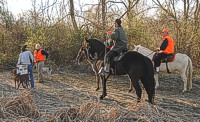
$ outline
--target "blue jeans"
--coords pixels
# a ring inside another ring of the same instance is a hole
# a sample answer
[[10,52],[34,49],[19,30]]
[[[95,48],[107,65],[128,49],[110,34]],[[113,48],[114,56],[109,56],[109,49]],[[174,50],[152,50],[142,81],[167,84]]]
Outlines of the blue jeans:
[[28,71],[30,74],[31,84],[31,88],[34,88],[34,79],[33,74],[32,65],[30,65],[32,64],[28,65]]

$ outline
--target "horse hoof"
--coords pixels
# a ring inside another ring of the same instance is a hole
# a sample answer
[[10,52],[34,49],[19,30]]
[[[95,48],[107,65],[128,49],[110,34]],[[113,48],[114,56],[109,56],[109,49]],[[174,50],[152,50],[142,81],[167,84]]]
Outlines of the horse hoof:
[[137,101],[137,103],[140,103],[141,101],[142,100],[138,98]]
[[155,86],[155,89],[158,89],[159,86]]
[[155,105],[157,104],[153,101],[154,102],[149,102],[150,104]]
[[153,105],[155,105],[157,104],[153,101],[155,100],[151,100],[145,99],[145,102],[147,102]]
[[103,100],[104,97],[108,95],[107,94],[106,92],[105,95],[101,95],[100,100]]
[[100,88],[96,88],[96,91],[100,90],[98,89]]
[[183,94],[184,93],[188,90],[182,90]]
[[104,98],[102,94],[100,97],[100,100],[104,100],[102,99]]

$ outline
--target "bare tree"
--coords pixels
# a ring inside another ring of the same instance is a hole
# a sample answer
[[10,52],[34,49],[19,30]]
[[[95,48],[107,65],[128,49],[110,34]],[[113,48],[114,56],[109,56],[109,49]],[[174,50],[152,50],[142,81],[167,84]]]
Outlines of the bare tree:
[[75,19],[74,6],[74,0],[70,0],[70,14],[73,26],[75,30],[78,30],[78,27]]
[[[103,30],[105,30],[105,28],[106,22],[105,24],[106,18],[106,0],[101,0],[102,4],[102,22]],[[106,34],[104,32],[103,37],[105,40],[106,38]]]

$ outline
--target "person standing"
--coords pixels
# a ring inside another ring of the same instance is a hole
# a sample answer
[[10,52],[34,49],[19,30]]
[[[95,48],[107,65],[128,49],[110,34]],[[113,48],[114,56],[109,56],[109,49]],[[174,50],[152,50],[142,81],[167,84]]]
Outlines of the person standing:
[[31,83],[31,88],[34,88],[34,80],[32,67],[33,63],[33,56],[31,52],[30,53],[28,45],[23,45],[25,46],[22,46],[21,50],[23,51],[19,54],[18,63],[16,64],[21,64],[28,65],[28,71],[30,75]]
[[161,60],[164,58],[165,58],[170,55],[174,53],[174,47],[175,43],[171,36],[169,35],[169,31],[166,29],[165,28],[162,32],[162,39],[163,41],[159,49],[158,48],[158,52],[154,59],[154,64],[155,72],[157,73],[159,72],[159,68],[161,64]]
[[37,49],[34,51],[34,63],[35,63],[38,75],[38,82],[43,82],[43,78],[42,69],[44,65],[44,61],[46,57],[47,60],[48,56],[48,53],[42,49],[41,48],[40,44],[36,44],[35,48]]

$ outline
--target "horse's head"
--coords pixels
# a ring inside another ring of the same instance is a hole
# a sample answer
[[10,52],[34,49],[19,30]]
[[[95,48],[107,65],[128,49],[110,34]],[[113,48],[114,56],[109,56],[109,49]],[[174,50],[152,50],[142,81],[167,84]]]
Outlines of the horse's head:
[[76,60],[78,64],[79,66],[81,61],[82,62],[85,58],[86,59],[87,58],[88,46],[88,39],[87,41],[86,37],[82,43],[82,47],[80,48],[76,58]]
[[82,46],[79,51],[77,56],[76,60],[78,63],[78,64],[85,59],[91,63],[91,62],[99,60],[104,58],[105,50],[105,45],[100,41],[96,39],[84,39],[83,44],[82,42]]
[[77,63],[80,65],[80,61],[81,62],[85,59],[87,58],[87,48],[85,47],[81,47],[79,50],[79,51],[76,58]]
[[134,45],[135,49],[134,47],[134,51],[137,51],[138,53],[139,49],[140,47],[141,49],[141,45]]

